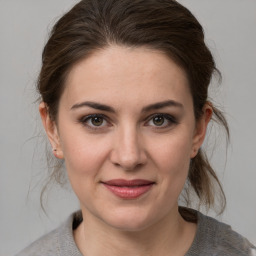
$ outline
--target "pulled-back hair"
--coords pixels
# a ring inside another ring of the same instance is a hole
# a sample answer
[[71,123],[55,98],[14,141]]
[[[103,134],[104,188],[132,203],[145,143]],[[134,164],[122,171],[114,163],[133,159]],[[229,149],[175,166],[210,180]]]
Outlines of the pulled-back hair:
[[[42,60],[42,68],[38,80],[38,90],[41,96],[41,100],[47,104],[50,116],[53,121],[57,121],[59,101],[65,87],[65,82],[70,71],[76,63],[97,51],[115,45],[133,47],[144,47],[161,51],[168,56],[185,71],[189,82],[190,90],[193,100],[194,114],[197,121],[201,116],[203,107],[208,102],[208,88],[214,72],[220,74],[216,67],[213,57],[205,43],[203,28],[189,10],[174,0],[82,0],[63,16],[58,21],[53,28],[48,41],[43,51]],[[221,195],[222,211],[225,206],[225,197],[220,183],[204,152],[201,148],[197,155],[191,161],[187,182],[188,188],[193,188],[201,203],[211,208],[214,204],[216,184]],[[222,113],[213,106],[213,119],[223,125],[228,133],[228,125]],[[56,177],[60,177],[58,168],[52,174]]]

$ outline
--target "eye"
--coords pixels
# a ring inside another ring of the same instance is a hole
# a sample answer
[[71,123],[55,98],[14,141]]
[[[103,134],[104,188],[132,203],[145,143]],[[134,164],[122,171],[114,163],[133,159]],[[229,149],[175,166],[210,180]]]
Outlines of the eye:
[[90,120],[90,121],[93,126],[100,126],[104,123],[104,119],[102,117],[96,116],[95,117],[91,117]]
[[162,126],[166,120],[165,119],[163,116],[155,116],[152,118],[152,123],[153,121],[154,125],[158,126]]
[[170,126],[174,124],[177,124],[177,120],[172,116],[168,114],[156,114],[152,116],[151,116],[148,122],[147,121],[147,125],[152,126],[158,128],[165,128]]
[[108,123],[104,115],[98,114],[92,114],[94,115],[89,115],[81,118],[80,121],[82,124],[90,128],[95,129],[104,127],[108,125]]

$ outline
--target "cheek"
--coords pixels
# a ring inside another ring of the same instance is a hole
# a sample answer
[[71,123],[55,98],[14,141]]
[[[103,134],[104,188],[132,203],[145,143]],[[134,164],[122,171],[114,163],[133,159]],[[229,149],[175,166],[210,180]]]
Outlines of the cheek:
[[86,177],[90,176],[96,179],[102,165],[102,164],[107,156],[108,155],[109,147],[108,148],[109,142],[106,138],[98,138],[94,136],[87,135],[83,132],[76,131],[75,135],[71,136],[63,134],[62,147],[66,166],[70,180],[75,179],[79,181],[82,177]]
[[165,137],[161,138],[161,141],[158,140],[158,143],[154,143],[154,144],[159,146],[153,148],[153,146],[152,145],[153,151],[152,149],[151,154],[155,160],[156,163],[163,166],[164,167],[160,169],[166,169],[167,173],[169,168],[170,169],[174,169],[172,168],[179,170],[185,163],[190,161],[190,157],[192,146],[192,137],[189,132],[179,133],[168,135]]
[[63,143],[62,145],[65,159],[65,163],[70,183],[72,187],[80,202],[83,202],[83,204],[90,204],[92,198],[96,199],[98,196],[97,190],[97,186],[95,186],[99,181],[101,177],[102,169],[106,158],[108,154],[108,145],[109,143],[105,140],[98,140],[93,137],[89,136],[85,136],[77,133],[76,136],[68,137],[63,137]]
[[192,145],[192,141],[190,137],[185,135],[190,133],[182,133],[181,134],[177,134],[168,137],[161,143],[161,147],[155,148],[154,153],[152,151],[153,160],[159,171],[159,182],[171,193],[180,193],[183,187],[187,177],[189,168],[190,161],[190,157]]

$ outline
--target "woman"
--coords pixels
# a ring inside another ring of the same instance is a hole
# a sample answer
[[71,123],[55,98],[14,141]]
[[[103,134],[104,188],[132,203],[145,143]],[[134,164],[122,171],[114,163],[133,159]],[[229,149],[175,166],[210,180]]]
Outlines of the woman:
[[212,55],[205,44],[202,27],[188,10],[175,1],[167,0],[106,0],[82,0],[57,22],[44,49],[42,67],[38,82],[38,88],[42,101],[39,106],[39,111],[55,157],[64,160],[70,182],[80,202],[81,211],[73,214],[63,226],[38,240],[18,255],[167,255],[251,255],[256,248],[228,226],[189,208],[179,207],[178,200],[183,189],[187,192],[186,199],[189,203],[190,187],[201,203],[209,208],[214,206],[214,185],[218,184],[224,210],[225,197],[217,177],[201,148],[210,120],[215,119],[228,130],[227,123],[221,112],[208,101],[208,87],[213,73],[217,71]]

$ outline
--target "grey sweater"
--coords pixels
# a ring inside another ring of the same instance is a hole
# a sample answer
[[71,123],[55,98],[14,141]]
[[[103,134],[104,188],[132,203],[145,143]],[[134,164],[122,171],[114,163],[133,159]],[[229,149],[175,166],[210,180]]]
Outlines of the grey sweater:
[[[231,227],[212,218],[204,215],[200,212],[196,212],[197,216],[197,232],[191,247],[185,255],[186,256],[249,256],[256,256],[256,248],[246,239],[231,229]],[[82,255],[75,243],[73,236],[73,230],[81,223],[82,219],[81,212],[77,212],[70,216],[64,224],[55,230],[39,239],[33,243],[28,247],[15,256],[82,256]]]

